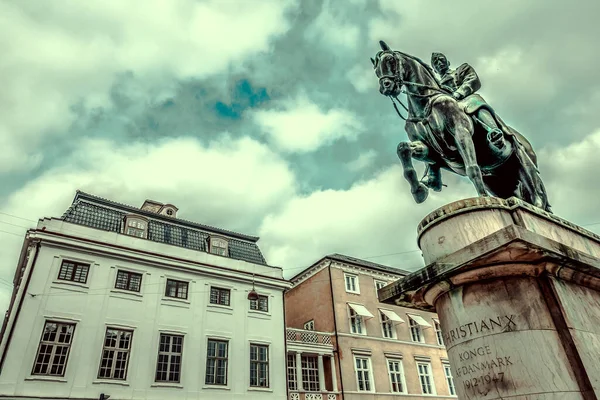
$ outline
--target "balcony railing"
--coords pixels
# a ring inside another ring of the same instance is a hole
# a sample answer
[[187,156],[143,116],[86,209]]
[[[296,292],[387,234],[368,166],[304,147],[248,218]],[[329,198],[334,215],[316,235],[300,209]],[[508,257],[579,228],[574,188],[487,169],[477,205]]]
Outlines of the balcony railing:
[[336,393],[330,393],[308,392],[293,392],[293,391],[289,393],[289,400],[335,400],[340,399]]
[[[332,334],[328,333],[306,330],[297,329],[291,328],[286,328],[286,333],[287,341],[291,342],[307,344],[314,344],[332,346]],[[307,398],[307,400],[312,400],[312,398]]]

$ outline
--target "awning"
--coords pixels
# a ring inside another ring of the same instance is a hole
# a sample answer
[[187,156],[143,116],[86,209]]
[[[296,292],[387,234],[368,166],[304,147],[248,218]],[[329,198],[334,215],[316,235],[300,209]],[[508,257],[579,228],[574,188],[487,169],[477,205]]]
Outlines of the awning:
[[404,323],[405,321],[394,312],[393,311],[384,309],[380,309],[381,312],[390,320],[394,322],[400,323]]
[[412,315],[408,314],[409,318],[411,319],[420,326],[424,328],[430,328],[433,326],[430,324],[426,321],[420,316],[416,315]]
[[349,306],[359,315],[365,318],[372,318],[375,316],[369,312],[363,305],[358,304],[348,303]]

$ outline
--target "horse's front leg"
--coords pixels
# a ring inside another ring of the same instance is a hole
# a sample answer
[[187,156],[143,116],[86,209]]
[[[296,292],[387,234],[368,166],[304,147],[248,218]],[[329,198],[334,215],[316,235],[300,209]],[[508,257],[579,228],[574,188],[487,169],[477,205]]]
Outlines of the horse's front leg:
[[420,204],[425,201],[428,195],[428,188],[424,184],[420,182],[412,162],[413,152],[413,146],[408,142],[402,142],[398,144],[397,153],[402,164],[405,178],[409,183],[411,187],[411,192],[415,201]]
[[456,111],[451,111],[446,115],[452,115],[451,121],[445,121],[451,125],[446,128],[454,132],[454,136],[457,147],[464,164],[466,174],[473,184],[479,196],[488,196],[483,180],[482,173],[477,161],[475,147],[472,138],[474,127],[472,120],[465,114],[457,109]]

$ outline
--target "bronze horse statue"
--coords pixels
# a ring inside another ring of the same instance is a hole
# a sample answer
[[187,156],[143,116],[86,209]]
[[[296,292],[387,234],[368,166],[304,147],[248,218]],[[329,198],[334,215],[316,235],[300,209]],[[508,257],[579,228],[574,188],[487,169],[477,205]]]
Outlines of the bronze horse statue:
[[[473,184],[479,196],[492,195],[503,198],[515,197],[551,213],[549,201],[537,167],[537,157],[530,143],[518,132],[506,124],[478,94],[469,94],[463,99],[452,92],[450,88],[440,83],[431,67],[416,57],[397,51],[392,51],[385,42],[380,41],[381,50],[372,61],[380,86],[380,93],[391,98],[397,112],[405,121],[405,130],[410,141],[398,144],[397,152],[404,170],[404,176],[410,184],[412,195],[417,203],[425,202],[430,188],[439,192],[442,188],[441,169],[445,169],[462,176],[467,176]],[[419,181],[411,158],[427,163],[427,169],[424,177]],[[483,110],[491,115],[487,123],[478,117],[477,110]],[[406,94],[408,106],[404,105],[398,98],[401,92]],[[397,107],[397,102],[404,107],[408,115],[405,119]]]

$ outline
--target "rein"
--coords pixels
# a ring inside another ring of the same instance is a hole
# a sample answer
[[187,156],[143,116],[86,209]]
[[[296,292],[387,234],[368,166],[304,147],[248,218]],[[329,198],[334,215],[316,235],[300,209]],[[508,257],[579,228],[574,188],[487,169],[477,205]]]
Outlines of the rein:
[[[415,93],[410,92],[402,88],[400,92],[409,96],[423,98],[427,98],[435,96],[441,94],[446,94],[446,91],[440,88],[416,82],[402,81],[396,76],[389,76],[385,75],[381,76],[380,80],[385,78],[390,79],[396,84],[400,86],[407,85],[433,90],[434,93],[425,95],[421,94]],[[408,107],[397,97],[399,96],[394,97],[390,96],[393,105],[396,112],[401,119],[405,121],[412,122],[416,122],[420,120],[418,119],[409,117],[409,115],[406,117],[403,116],[399,110],[397,103],[401,105],[408,114],[410,114]]]

